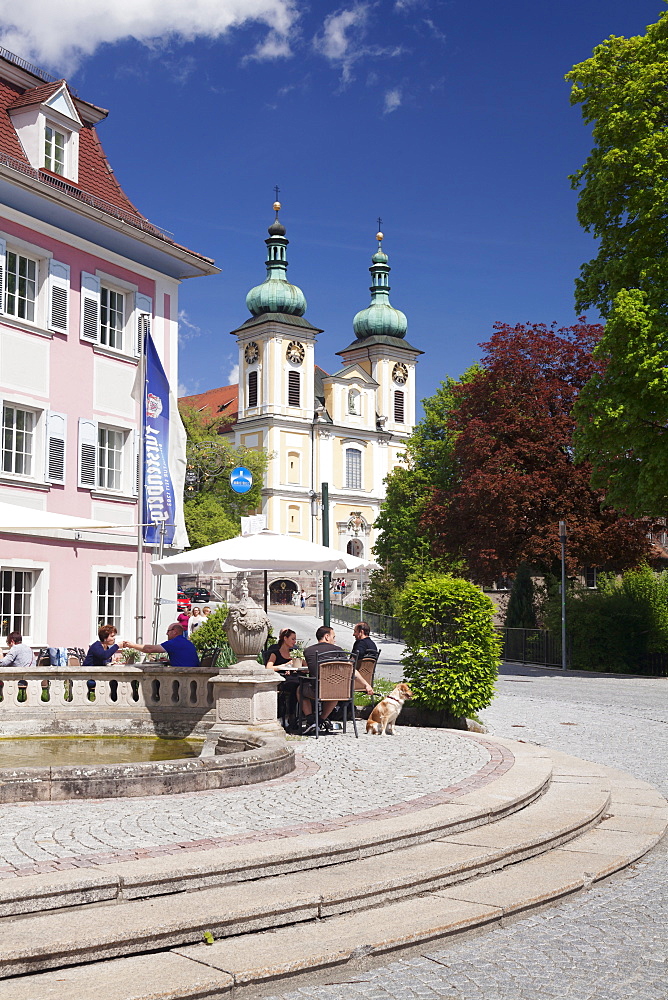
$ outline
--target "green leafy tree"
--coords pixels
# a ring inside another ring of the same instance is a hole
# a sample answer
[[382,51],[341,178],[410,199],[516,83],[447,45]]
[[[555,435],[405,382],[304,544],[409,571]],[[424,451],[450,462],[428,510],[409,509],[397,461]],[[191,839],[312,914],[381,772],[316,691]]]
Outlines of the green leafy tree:
[[[447,419],[455,401],[454,388],[469,381],[478,369],[474,365],[458,380],[447,377],[432,396],[423,400],[424,416],[415,427],[406,444],[407,467],[396,467],[386,478],[386,496],[376,523],[378,536],[374,549],[377,560],[383,564],[395,591],[400,589],[412,574],[421,573],[434,569],[456,569],[458,564],[443,557],[434,560],[429,535],[423,524],[423,516],[435,489],[444,489],[451,485],[454,473],[453,452],[454,436]],[[371,582],[371,597],[382,603],[388,582],[387,577],[374,576]]]
[[537,629],[537,620],[534,595],[534,589],[530,567],[526,562],[522,562],[518,568],[513,584],[507,608],[504,627],[511,628]]
[[[622,578],[611,575],[600,575],[598,590],[588,590],[580,585],[568,590],[566,602],[566,617],[570,649],[570,665],[578,669],[608,672],[637,672],[646,670],[646,657],[652,653],[668,653],[668,573],[655,573],[647,566],[625,573]],[[546,622],[557,635],[560,627],[561,599],[555,589],[546,602]]]
[[637,289],[618,293],[602,338],[594,353],[603,363],[602,367],[581,390],[573,411],[577,424],[574,440],[578,460],[590,462],[592,487],[605,490],[607,502],[617,509],[639,516],[663,516],[668,508],[668,346],[663,336],[657,337],[657,317],[647,304],[645,294]]
[[[238,535],[240,528],[240,518],[261,508],[261,492],[268,459],[265,451],[234,446],[221,432],[228,421],[223,417],[215,417],[182,403],[180,412],[187,434],[187,463],[194,468],[200,464],[217,469],[215,475],[203,476],[195,489],[189,490],[187,485],[184,496],[184,511],[191,547],[198,547]],[[249,493],[239,494],[232,492],[229,482],[229,473],[238,465],[248,467],[253,475],[253,485]]]
[[610,37],[595,48],[592,57],[573,67],[566,78],[572,84],[571,103],[581,105],[584,121],[592,127],[594,146],[584,166],[571,177],[573,187],[579,190],[578,217],[582,226],[600,241],[597,256],[583,265],[576,286],[576,305],[580,309],[596,306],[609,322],[596,354],[605,365],[584,390],[574,412],[579,426],[576,442],[577,458],[592,462],[594,487],[605,488],[607,501],[621,511],[637,514],[665,514],[668,495],[668,423],[665,334],[668,317],[668,109],[668,14],[664,14],[639,37]]
[[406,645],[404,657],[404,675],[412,690],[416,702],[430,709],[444,710],[456,717],[472,716],[480,709],[490,705],[494,695],[494,685],[498,672],[501,642],[493,623],[495,608],[492,600],[471,582],[448,575],[432,575],[425,579],[411,583],[403,591],[399,599],[399,607]]
[[585,164],[571,178],[572,186],[579,191],[578,218],[583,227],[600,241],[597,257],[583,265],[576,286],[576,307],[584,309],[594,305],[607,317],[620,290],[638,288],[646,293],[649,306],[665,316],[668,312],[668,148],[668,13],[662,14],[656,24],[649,25],[645,35],[628,38],[611,36],[596,47],[590,58],[574,66],[565,78],[572,84],[571,104],[580,104],[584,121],[592,127],[594,146]]

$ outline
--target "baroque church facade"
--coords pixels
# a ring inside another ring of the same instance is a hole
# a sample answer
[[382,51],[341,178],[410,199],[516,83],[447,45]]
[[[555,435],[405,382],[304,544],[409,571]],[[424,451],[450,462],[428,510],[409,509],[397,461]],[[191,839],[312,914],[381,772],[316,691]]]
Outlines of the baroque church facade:
[[306,300],[302,290],[287,280],[287,233],[279,218],[280,203],[274,203],[276,218],[268,230],[265,281],[250,290],[245,301],[251,317],[232,332],[238,344],[239,384],[184,399],[191,406],[231,415],[238,409],[236,421],[224,429],[234,436],[235,445],[266,450],[270,458],[264,482],[262,508],[270,530],[319,542],[323,539],[321,484],[329,484],[329,544],[367,559],[372,558],[376,532],[374,526],[385,493],[384,478],[399,463],[415,421],[415,365],[420,352],[406,341],[407,323],[405,315],[389,303],[389,258],[382,248],[383,234],[377,233],[378,246],[371,263],[371,304],[353,317],[354,340],[340,351],[343,367],[329,375],[315,361],[316,340],[323,331],[305,318]]

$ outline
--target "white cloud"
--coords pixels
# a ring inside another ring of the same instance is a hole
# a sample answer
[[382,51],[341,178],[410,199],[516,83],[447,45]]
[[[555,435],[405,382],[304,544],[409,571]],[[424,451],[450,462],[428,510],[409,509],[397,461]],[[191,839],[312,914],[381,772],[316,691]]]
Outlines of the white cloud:
[[385,92],[383,113],[388,114],[396,110],[402,103],[402,89],[397,87]]
[[185,310],[180,310],[178,316],[178,338],[179,346],[183,346],[189,341],[201,335],[201,328],[191,323]]
[[254,55],[258,60],[290,55],[289,39],[298,18],[297,0],[160,0],[68,0],[64,3],[55,3],[51,0],[0,0],[0,45],[21,56],[63,72],[71,72],[84,57],[92,55],[102,43],[111,44],[131,37],[150,47],[170,40],[191,41],[198,37],[219,38],[234,28],[251,23],[265,25],[269,30],[267,37],[257,45]]
[[313,44],[314,50],[333,63],[340,65],[342,82],[346,84],[353,80],[353,64],[366,57],[394,57],[403,53],[404,49],[400,46],[386,48],[364,44],[371,3],[359,3],[350,8],[338,10],[326,17],[322,32],[314,37]]
[[345,61],[358,45],[352,33],[352,29],[356,28],[362,36],[368,17],[368,5],[359,4],[349,10],[341,10],[326,17],[322,34],[314,40],[315,49],[332,61]]
[[239,367],[238,363],[234,363],[231,367],[228,373],[227,378],[227,384],[230,385],[238,384],[239,380]]

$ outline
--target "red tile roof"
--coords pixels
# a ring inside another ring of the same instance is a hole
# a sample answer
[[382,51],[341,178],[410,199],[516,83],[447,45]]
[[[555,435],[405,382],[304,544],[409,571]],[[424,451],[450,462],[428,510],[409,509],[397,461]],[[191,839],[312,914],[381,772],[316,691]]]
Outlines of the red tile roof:
[[212,389],[200,394],[180,398],[179,402],[199,411],[203,411],[208,417],[218,417],[223,416],[230,419],[221,428],[220,433],[226,433],[230,431],[238,419],[239,404],[238,395],[238,383]]
[[8,110],[15,110],[23,107],[27,107],[42,103],[50,98],[65,83],[64,79],[50,83],[46,83],[27,90],[19,94],[7,107]]
[[[84,124],[79,133],[79,176],[78,184],[45,170],[40,171],[46,179],[53,178],[58,181],[59,189],[73,188],[73,193],[80,192],[91,195],[118,208],[143,222],[147,221],[127,197],[115,177],[106,157],[95,128],[89,124]],[[30,166],[13,124],[9,111],[42,103],[61,87],[63,82],[47,83],[25,90],[0,79],[0,151]]]

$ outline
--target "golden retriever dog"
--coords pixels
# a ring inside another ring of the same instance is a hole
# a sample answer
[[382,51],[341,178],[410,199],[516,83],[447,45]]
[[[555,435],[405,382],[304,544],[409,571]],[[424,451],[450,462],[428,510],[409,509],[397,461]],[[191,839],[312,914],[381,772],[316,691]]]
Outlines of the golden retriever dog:
[[391,694],[382,699],[373,709],[366,723],[366,733],[381,735],[386,733],[390,735],[394,735],[394,725],[403,707],[404,702],[413,696],[407,684],[401,683],[392,690]]

